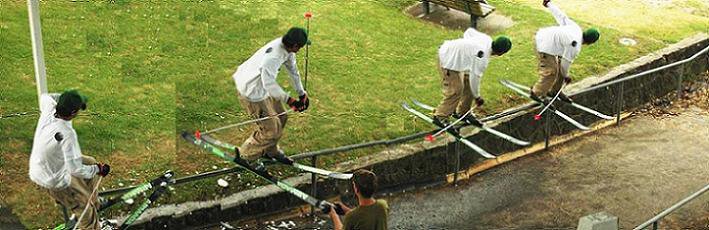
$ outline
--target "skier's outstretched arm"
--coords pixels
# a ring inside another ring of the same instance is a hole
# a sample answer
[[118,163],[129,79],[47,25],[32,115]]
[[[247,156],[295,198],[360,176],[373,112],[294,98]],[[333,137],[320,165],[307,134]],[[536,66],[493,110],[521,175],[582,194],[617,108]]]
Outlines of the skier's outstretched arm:
[[299,72],[297,68],[296,59],[294,54],[291,54],[288,59],[284,64],[290,76],[290,82],[291,84],[298,94],[298,96],[302,96],[306,93],[303,87],[303,86]]
[[562,26],[566,25],[575,24],[560,8],[548,0],[544,0],[544,1],[543,5],[549,9],[551,13],[554,17],[558,24]]

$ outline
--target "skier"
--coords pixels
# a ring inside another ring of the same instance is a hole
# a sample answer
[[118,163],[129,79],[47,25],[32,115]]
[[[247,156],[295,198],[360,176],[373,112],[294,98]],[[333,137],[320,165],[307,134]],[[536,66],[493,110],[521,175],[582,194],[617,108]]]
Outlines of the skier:
[[530,93],[532,99],[539,101],[546,96],[553,97],[558,91],[559,95],[558,98],[563,101],[572,102],[571,98],[560,92],[563,82],[567,84],[572,80],[569,74],[569,69],[572,62],[580,52],[582,43],[587,45],[595,43],[598,40],[600,35],[598,30],[594,28],[590,28],[583,32],[578,24],[573,21],[558,8],[548,0],[543,0],[542,5],[549,9],[559,25],[543,28],[538,31],[535,36],[536,49],[539,62],[538,67],[539,79],[534,86],[531,87]]
[[89,200],[97,184],[98,176],[105,177],[110,171],[110,165],[103,163],[98,163],[94,158],[82,155],[79,145],[77,135],[72,126],[72,120],[77,117],[79,110],[85,110],[87,99],[76,90],[69,90],[60,94],[43,94],[40,98],[40,115],[35,132],[29,164],[29,177],[35,183],[48,190],[50,196],[77,216],[81,216],[88,202],[88,208],[80,223],[76,223],[80,229],[99,229],[99,219],[97,213],[98,204],[96,199]]
[[[282,37],[274,39],[261,48],[246,61],[239,66],[233,76],[242,106],[253,118],[275,116],[285,111],[281,103],[285,103],[295,111],[301,112],[309,108],[309,99],[302,85],[297,67],[295,54],[309,42],[307,33],[303,28],[293,27]],[[268,157],[290,166],[294,161],[285,155],[277,144],[282,135],[288,116],[284,114],[276,118],[257,122],[258,127],[246,141],[236,150],[238,157],[251,162],[258,169],[263,169],[263,165],[256,161],[259,157]],[[299,96],[298,100],[291,97],[279,86],[276,80],[281,65],[285,66],[291,78],[291,84]]]
[[381,199],[377,200],[372,197],[377,188],[377,177],[373,172],[361,169],[355,171],[352,179],[353,189],[358,200],[359,206],[353,209],[350,208],[341,203],[334,204],[338,206],[345,212],[344,221],[341,221],[339,216],[333,207],[328,214],[332,219],[335,230],[371,229],[372,230],[386,230],[389,208],[387,202]]
[[[439,64],[438,68],[442,77],[442,86],[444,97],[438,106],[433,112],[433,122],[440,126],[448,126],[448,118],[452,115],[457,118],[467,113],[470,109],[473,99],[477,106],[482,106],[484,101],[480,94],[480,80],[487,66],[491,56],[500,56],[509,51],[512,45],[510,39],[505,36],[499,36],[493,41],[490,36],[478,31],[473,28],[470,28],[465,31],[463,38],[445,41],[438,51]],[[467,123],[480,126],[482,125],[471,113],[464,118]]]

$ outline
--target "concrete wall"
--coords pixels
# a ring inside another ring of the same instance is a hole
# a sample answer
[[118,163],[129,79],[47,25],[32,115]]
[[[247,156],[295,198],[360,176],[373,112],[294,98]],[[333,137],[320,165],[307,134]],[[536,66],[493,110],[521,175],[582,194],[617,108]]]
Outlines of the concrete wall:
[[[266,186],[241,192],[219,200],[202,202],[192,202],[176,205],[169,205],[149,210],[139,221],[143,224],[137,227],[152,229],[195,227],[220,221],[253,218],[255,214],[264,215],[303,206],[303,202],[273,186]],[[423,142],[406,144],[358,159],[356,162],[344,162],[337,167],[341,170],[350,170],[360,168],[367,168],[379,174],[381,191],[399,190],[434,183],[444,183],[449,174],[456,172],[456,143],[427,143]],[[686,80],[708,70],[709,60],[705,54],[689,63],[625,82],[623,86],[623,99],[622,108],[625,112],[677,89],[676,75],[682,70]],[[687,58],[709,45],[709,36],[702,34],[685,40],[659,51],[618,67],[603,76],[591,77],[571,85],[567,91],[573,94],[580,89],[621,77],[630,75]],[[496,121],[495,129],[534,143],[545,141],[543,122],[532,120],[535,110],[521,112]],[[575,101],[609,115],[615,114],[617,107],[616,100],[619,95],[618,85],[609,88],[582,93],[574,96]],[[469,135],[469,139],[492,154],[500,155],[522,148],[488,133],[471,130],[463,130]],[[318,183],[317,192],[319,198],[329,198],[348,193],[349,183],[340,181],[320,179]],[[557,116],[549,116],[549,135],[553,136],[566,134],[577,129]],[[460,170],[480,164],[486,160],[460,144]],[[560,106],[560,110],[583,124],[589,125],[600,119],[596,117],[567,106]],[[286,180],[306,192],[311,193],[309,174]]]

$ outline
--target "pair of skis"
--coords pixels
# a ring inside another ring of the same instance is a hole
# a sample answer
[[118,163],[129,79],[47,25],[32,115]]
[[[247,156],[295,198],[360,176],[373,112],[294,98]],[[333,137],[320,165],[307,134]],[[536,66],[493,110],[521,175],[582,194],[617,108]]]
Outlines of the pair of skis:
[[[128,229],[130,225],[132,225],[154,202],[163,194],[167,191],[167,187],[168,185],[167,181],[165,181],[160,183],[153,193],[134,211],[126,219],[122,225],[117,229],[121,230]],[[174,183],[174,180],[171,182]]]
[[[525,146],[530,144],[529,142],[521,140],[501,132],[494,129],[488,127],[483,124],[482,126],[474,125],[474,128],[475,127],[483,130],[494,135],[520,146]],[[416,105],[426,110],[433,111],[435,108],[431,106],[423,103],[412,98],[412,102]],[[474,124],[467,124],[469,125],[473,125]]]
[[[111,198],[102,204],[97,211],[101,212],[119,203],[132,203],[132,200],[142,194],[154,188],[157,188],[148,197],[145,201],[138,206],[124,221],[117,229],[128,229],[160,196],[166,192],[167,186],[174,183],[174,174],[172,171],[168,171],[158,177],[140,185],[130,190],[121,196]],[[54,230],[58,230],[73,229],[76,224],[75,220],[69,220],[69,222],[55,227]]]
[[[216,146],[204,140],[204,135],[199,139],[192,134],[183,131],[182,137],[189,142],[196,145],[209,152],[225,160],[232,162],[265,180],[311,205],[317,207],[325,213],[329,212],[330,209],[339,207],[324,200],[320,200],[305,193],[292,186],[261,170],[254,169],[248,162],[240,158],[231,156],[226,153]],[[337,211],[341,213],[341,210]]]
[[[526,86],[507,80],[500,80],[501,84],[511,89],[517,93],[528,98],[533,100],[539,104],[546,105],[543,101],[536,100],[532,98],[529,92],[530,88]],[[581,105],[574,102],[569,102],[563,101],[563,102],[583,111],[591,114],[600,118],[613,121],[614,117],[606,115],[597,111]],[[573,119],[567,115],[559,111],[552,106],[548,108],[558,116],[567,121],[576,127],[582,130],[589,130],[590,128],[584,125]]]
[[[402,103],[402,107],[416,116],[424,120],[437,126],[459,141],[472,149],[485,158],[495,158],[495,156],[487,152],[483,149],[461,136],[460,133],[450,127],[443,127],[434,123],[432,118],[410,107],[407,102]],[[498,131],[487,127],[483,124],[482,126],[475,126],[481,129],[515,144],[524,146],[529,144],[529,142],[520,140]],[[507,87],[520,94],[530,99],[534,100],[529,93],[529,87],[506,80],[501,80],[500,82]],[[603,119],[610,120],[614,119],[614,117],[606,115],[597,111],[573,102],[564,102],[574,107]],[[549,108],[555,114],[582,130],[589,130],[589,128],[573,119],[567,115],[550,106]],[[419,107],[426,110],[431,111],[435,108],[431,107],[412,98],[412,102]],[[543,101],[535,101],[540,104],[545,105]]]
[[[405,102],[401,104],[403,108],[421,119],[426,121],[437,126],[442,130],[445,130],[445,132],[473,150],[483,157],[490,159],[496,158],[496,157],[470,141],[464,138],[459,132],[454,129],[450,127],[444,127],[437,124],[433,122],[433,117],[428,116],[417,110],[410,107],[408,103]],[[519,145],[529,145],[529,142],[518,139],[498,131],[491,128],[487,127],[483,124],[482,126],[476,126],[476,127],[513,143]],[[412,99],[412,102],[419,107],[426,110],[431,111],[435,108],[431,106],[423,103]]]
[[[348,180],[352,178],[352,174],[336,172],[323,169],[301,164],[296,162],[294,162],[291,166],[302,171],[309,172],[324,176],[335,179]],[[209,143],[213,145],[221,147],[233,152],[237,150],[237,146],[218,140],[208,135],[203,134],[198,138]],[[263,164],[280,164],[279,162],[271,160],[265,160]]]
[[132,199],[145,192],[151,189],[161,185],[164,183],[170,183],[174,182],[174,173],[168,170],[164,174],[145,183],[139,185],[125,193],[122,196],[110,198],[107,202],[102,203],[98,211],[102,211],[120,202],[125,203],[132,203]]

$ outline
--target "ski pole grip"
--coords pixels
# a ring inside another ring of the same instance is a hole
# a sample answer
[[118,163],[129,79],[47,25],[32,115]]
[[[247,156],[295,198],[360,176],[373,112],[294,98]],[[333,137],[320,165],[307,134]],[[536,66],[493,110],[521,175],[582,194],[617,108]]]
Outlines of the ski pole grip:
[[325,201],[319,201],[318,206],[321,210],[322,212],[326,214],[330,212],[330,211],[333,207],[333,205]]
[[339,215],[344,215],[346,214],[344,210],[341,205],[342,204],[336,203],[334,204],[335,212]]

